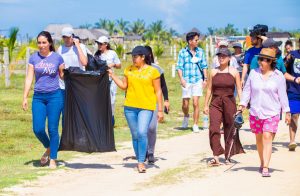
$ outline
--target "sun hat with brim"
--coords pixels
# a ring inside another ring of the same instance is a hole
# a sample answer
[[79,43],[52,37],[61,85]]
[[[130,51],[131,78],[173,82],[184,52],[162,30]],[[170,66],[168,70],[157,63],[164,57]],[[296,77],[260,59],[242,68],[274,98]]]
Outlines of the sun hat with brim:
[[228,56],[231,56],[231,53],[229,49],[227,48],[222,48],[218,49],[218,50],[216,54],[217,56],[221,54]]
[[262,45],[265,49],[266,48],[273,46],[277,46],[277,47],[281,46],[282,42],[283,41],[276,41],[272,38],[270,38],[266,39],[265,41],[263,41]]
[[109,43],[109,38],[105,36],[101,36],[94,42],[99,43]]
[[125,54],[130,54],[134,56],[135,55],[145,55],[145,57],[148,53],[148,50],[143,46],[137,46],[130,52],[129,52]]
[[273,60],[276,60],[276,51],[273,49],[267,48],[263,48],[259,54],[256,56],[266,58]]

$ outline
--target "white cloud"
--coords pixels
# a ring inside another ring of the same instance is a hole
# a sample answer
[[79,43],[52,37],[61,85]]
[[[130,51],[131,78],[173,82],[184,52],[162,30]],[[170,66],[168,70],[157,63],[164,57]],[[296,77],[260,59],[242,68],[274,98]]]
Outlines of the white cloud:
[[166,15],[165,21],[167,26],[177,30],[181,30],[181,26],[178,22],[177,17],[183,14],[181,8],[185,7],[189,2],[189,0],[151,0],[147,2],[149,3],[157,9],[161,11],[162,13]]

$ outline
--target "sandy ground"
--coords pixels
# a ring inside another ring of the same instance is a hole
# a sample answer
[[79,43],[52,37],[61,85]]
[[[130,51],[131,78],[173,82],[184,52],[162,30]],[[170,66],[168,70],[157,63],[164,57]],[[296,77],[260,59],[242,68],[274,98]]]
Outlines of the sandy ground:
[[[258,156],[256,151],[254,135],[248,130],[241,130],[240,135],[242,143],[247,153],[232,157],[235,163],[230,165],[224,165],[217,167],[207,167],[206,161],[211,157],[211,152],[208,139],[208,131],[203,131],[197,134],[193,133],[187,135],[164,140],[158,140],[156,150],[156,154],[157,160],[154,166],[148,166],[147,174],[139,174],[135,168],[137,162],[129,157],[133,155],[133,150],[130,142],[124,143],[123,148],[117,152],[85,155],[64,163],[66,169],[62,169],[52,172],[49,175],[40,177],[36,180],[6,189],[10,194],[23,195],[126,195],[268,195],[286,195],[293,196],[300,195],[300,147],[294,152],[289,152],[287,148],[289,138],[288,127],[282,122],[273,144],[273,153],[270,166],[272,178],[262,178],[258,172],[259,162]],[[244,128],[249,127],[246,124]],[[299,142],[299,133],[297,136]]]

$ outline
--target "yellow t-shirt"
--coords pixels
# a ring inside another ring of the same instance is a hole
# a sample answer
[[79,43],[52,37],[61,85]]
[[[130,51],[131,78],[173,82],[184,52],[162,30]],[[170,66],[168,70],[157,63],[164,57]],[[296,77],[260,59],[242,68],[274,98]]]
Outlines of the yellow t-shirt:
[[155,67],[148,66],[140,70],[135,66],[130,66],[126,68],[125,67],[124,74],[127,78],[128,84],[124,106],[132,107],[150,110],[155,110],[156,108],[156,96],[153,84],[153,80],[159,78],[160,74],[157,69],[153,68]]

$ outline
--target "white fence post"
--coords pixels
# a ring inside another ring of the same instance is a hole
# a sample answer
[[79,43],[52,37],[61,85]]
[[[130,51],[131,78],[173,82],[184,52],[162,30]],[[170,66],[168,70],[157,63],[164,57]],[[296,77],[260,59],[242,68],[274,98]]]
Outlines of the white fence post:
[[25,73],[27,77],[27,75],[29,62],[30,54],[30,49],[28,46],[26,49],[26,73]]
[[4,47],[4,64],[3,68],[4,66],[5,80],[5,86],[8,87],[10,86],[9,69],[9,56],[8,47]]
[[175,65],[172,65],[172,77],[175,78],[176,70],[175,69]]

